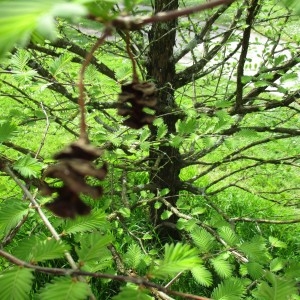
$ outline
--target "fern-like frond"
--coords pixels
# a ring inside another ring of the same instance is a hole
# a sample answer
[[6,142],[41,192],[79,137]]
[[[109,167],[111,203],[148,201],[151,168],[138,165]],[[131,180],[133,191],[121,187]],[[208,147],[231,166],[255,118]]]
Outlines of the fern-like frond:
[[0,143],[6,141],[10,139],[16,134],[17,130],[17,126],[9,122],[1,122],[0,125]]
[[39,293],[40,299],[43,300],[65,299],[65,300],[69,299],[76,300],[85,300],[91,292],[89,286],[86,282],[82,282],[70,277],[64,277],[62,278],[57,278],[50,283],[46,285],[46,287],[42,289]]
[[222,227],[218,229],[218,232],[220,236],[225,242],[231,246],[232,246],[236,245],[239,241],[239,240],[236,234],[230,227],[226,226],[222,226]]
[[3,300],[20,300],[20,299],[24,300],[29,299],[29,293],[31,289],[33,279],[32,270],[24,268],[18,267],[14,267],[0,273],[0,299]]
[[287,262],[281,258],[278,257],[274,259],[270,262],[270,271],[273,272],[277,272],[281,270],[285,267],[285,263]]
[[213,280],[211,272],[206,269],[202,264],[191,269],[191,272],[195,280],[200,284],[207,287],[211,286],[213,282]]
[[244,294],[246,289],[244,284],[243,281],[237,278],[231,278],[225,280],[216,287],[213,291],[211,295],[211,298],[215,300],[240,300],[244,298]]
[[214,242],[214,237],[204,229],[202,228],[196,227],[192,230],[191,235],[192,239],[196,246],[199,248],[200,252],[205,253],[209,252],[213,246]]
[[272,247],[281,248],[287,248],[287,244],[281,241],[277,238],[275,237],[269,236],[269,242],[271,243]]
[[246,264],[246,267],[249,275],[255,280],[261,278],[264,274],[264,270],[262,265],[256,262],[250,262]]
[[32,263],[53,259],[60,258],[64,256],[65,251],[69,251],[70,247],[61,241],[57,241],[53,239],[49,239],[42,235],[34,235],[36,236],[31,236],[27,238],[20,240],[17,246],[13,250],[12,248],[12,253],[19,258],[26,261],[30,261]]
[[99,80],[99,74],[97,69],[92,65],[90,65],[87,69],[85,75],[86,82],[90,83],[94,83],[94,84],[98,82]]
[[255,236],[250,242],[245,242],[238,247],[250,258],[248,259],[250,259],[259,263],[266,263],[269,259],[270,256],[266,247],[266,242],[263,238],[259,236]]
[[66,70],[68,67],[72,58],[73,57],[66,53],[63,54],[53,60],[49,65],[49,70],[53,77],[55,77],[57,76]]
[[132,268],[133,269],[137,269],[142,260],[144,256],[141,249],[138,245],[134,244],[131,244],[128,248],[128,249],[125,255],[124,256],[124,261],[128,267]]
[[131,284],[129,284],[124,287],[122,287],[120,293],[112,298],[114,300],[154,300],[154,298],[150,296],[148,291],[147,290],[140,287],[135,286]]
[[297,293],[297,290],[295,286],[295,281],[288,279],[281,278],[270,272],[268,272],[266,277],[268,281],[268,282],[265,281],[260,284],[257,289],[254,293],[254,295],[257,299],[264,300],[286,300],[291,299],[290,296]]
[[96,229],[106,229],[109,227],[109,223],[106,219],[106,214],[101,210],[94,210],[91,215],[78,217],[76,219],[72,220],[67,220],[65,224],[63,229],[65,234],[72,234],[82,232],[87,232],[92,231]]
[[101,261],[103,254],[108,252],[107,251],[109,250],[105,247],[113,241],[113,237],[110,235],[102,235],[102,234],[98,232],[94,232],[92,233],[87,233],[82,235],[80,242],[80,248],[77,248],[76,251],[80,261],[84,263],[95,260],[97,261]]
[[298,261],[294,260],[296,261],[290,261],[286,269],[285,276],[288,278],[294,279],[296,278],[300,278],[300,261]]
[[166,278],[174,275],[182,271],[190,270],[196,266],[201,263],[201,259],[199,258],[197,249],[193,248],[186,244],[178,243],[176,244],[170,244],[172,245],[166,244],[165,247],[165,252],[164,259],[159,262],[158,265],[151,273],[152,276],[160,278]]
[[23,176],[26,178],[33,178],[31,177],[37,178],[40,173],[43,166],[44,165],[37,160],[38,159],[33,158],[29,155],[25,155],[21,157],[14,163],[13,168]]
[[223,278],[227,278],[231,276],[232,274],[232,267],[230,263],[221,256],[220,256],[210,260],[211,263],[218,275]]
[[12,55],[11,59],[11,63],[15,70],[20,71],[20,72],[24,71],[28,68],[27,64],[31,57],[30,53],[27,51],[23,49],[18,49],[18,51],[14,54]]
[[73,17],[75,15],[81,15],[86,14],[86,10],[82,5],[75,3],[68,3],[58,0],[43,0],[45,1],[33,0],[28,1],[18,0],[11,1],[9,0],[1,0],[0,21],[0,59],[4,56],[6,52],[10,50],[19,43],[23,45],[28,41],[31,33],[36,29],[36,34],[42,34],[44,39],[53,39],[56,34],[55,32],[54,17],[57,16]]
[[15,199],[11,199],[11,200],[3,202],[0,205],[0,236],[2,236],[6,234],[19,223],[28,212],[28,204],[20,201],[21,200]]

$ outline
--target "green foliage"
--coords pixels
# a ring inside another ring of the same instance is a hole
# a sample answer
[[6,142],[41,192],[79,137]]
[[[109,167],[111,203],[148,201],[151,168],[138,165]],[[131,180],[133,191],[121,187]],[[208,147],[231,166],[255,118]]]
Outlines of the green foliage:
[[70,64],[72,57],[66,53],[65,53],[56,58],[51,62],[49,64],[49,70],[53,77],[56,77],[64,72],[68,65]]
[[69,277],[63,277],[61,278],[57,278],[47,285],[41,290],[39,295],[41,300],[64,299],[85,300],[90,293],[89,285],[85,282],[78,281],[78,279]]
[[17,246],[12,249],[13,256],[14,255],[25,261],[29,261],[32,263],[64,257],[64,253],[70,249],[70,247],[61,241],[57,241],[53,239],[49,239],[42,235],[34,235],[20,240]]
[[216,287],[213,292],[211,296],[212,299],[217,300],[240,300],[244,298],[243,296],[244,296],[246,289],[244,284],[242,280],[237,278],[231,278],[225,280]]
[[43,38],[52,39],[56,36],[55,20],[54,19],[55,16],[71,17],[87,14],[83,6],[75,3],[70,3],[58,0],[51,1],[49,0],[44,1],[32,0],[25,2],[21,0],[11,1],[2,0],[0,3],[1,7],[0,18],[0,58],[2,58],[7,51],[11,50],[16,43],[23,45],[28,41],[32,32],[36,29],[36,34],[42,34]]
[[[122,19],[127,27],[132,17],[138,23],[141,15],[153,16],[152,1],[124,0],[21,1],[0,0],[0,99],[1,109],[0,132],[0,236],[4,250],[20,259],[42,266],[62,268],[70,266],[69,254],[83,271],[146,277],[163,286],[173,278],[171,289],[214,299],[298,299],[295,287],[300,278],[299,249],[300,228],[298,223],[276,225],[272,220],[288,221],[299,218],[299,100],[299,34],[298,1],[283,0],[293,13],[271,0],[235,2],[230,5],[180,18],[176,24],[172,22],[149,24],[141,30],[129,30],[129,40],[121,29],[115,31],[97,48],[84,74],[85,115],[90,143],[105,150],[102,157],[108,166],[108,176],[101,184],[104,194],[97,201],[80,194],[84,202],[93,207],[91,215],[65,220],[56,217],[42,207],[50,224],[31,208],[21,189],[7,173],[4,166],[8,165],[42,205],[54,199],[36,192],[43,179],[41,170],[54,162],[50,156],[78,138],[80,118],[78,110],[78,74],[87,53],[93,46],[106,26]],[[96,299],[153,299],[155,293],[145,286],[89,276],[86,284],[74,278],[32,272],[24,268],[7,269],[10,263],[3,258],[0,262],[0,299],[87,299],[92,290]],[[158,85],[158,107],[154,124],[137,130],[126,128],[116,110],[120,85],[132,79],[132,63],[129,58],[131,48],[140,81],[150,79]],[[248,27],[249,5],[262,5],[256,9],[249,41],[243,33]],[[240,49],[248,43],[249,47],[243,73],[239,68],[244,64]],[[206,2],[189,0],[180,2],[180,8]],[[52,239],[49,224],[59,233],[60,242]],[[165,53],[175,45],[173,59],[166,60]],[[163,8],[171,7],[176,2],[161,0]],[[100,184],[88,176],[84,179],[91,185]],[[176,209],[170,209],[161,201],[162,197]],[[94,163],[99,166],[104,163],[98,158]],[[38,159],[31,157],[39,148]]]
[[6,270],[0,273],[0,298],[4,300],[14,300],[25,299],[23,300],[29,299],[29,293],[31,289],[33,278],[32,270],[24,268],[18,267],[14,267]]
[[206,269],[203,265],[200,265],[191,269],[191,272],[195,280],[200,284],[207,287],[211,286],[213,284],[213,280],[211,272]]
[[16,134],[17,130],[17,126],[13,124],[8,121],[7,122],[3,121],[1,121],[0,124],[0,143],[4,141],[6,141],[10,139]]
[[20,222],[27,213],[28,215],[28,204],[24,202],[20,202],[19,199],[9,199],[11,200],[0,203],[0,236],[2,236],[6,234]]
[[295,0],[281,0],[281,2],[289,8],[293,10],[295,13],[299,15],[300,13],[300,5],[299,1]]
[[142,288],[136,287],[138,286],[134,286],[131,284],[129,284],[124,287],[121,288],[121,292],[117,295],[112,298],[114,300],[122,300],[126,299],[139,300],[153,300],[154,298],[150,296],[149,297],[148,291]]
[[255,280],[261,278],[264,274],[264,270],[262,265],[256,262],[250,262],[246,264],[247,270],[248,270],[248,274]]
[[64,225],[63,230],[64,234],[71,234],[90,231],[94,231],[96,229],[107,229],[109,224],[106,219],[106,217],[105,213],[101,210],[94,210],[91,215],[87,216],[77,217],[76,219],[72,220],[67,220]]
[[210,260],[211,263],[216,272],[219,276],[223,278],[227,278],[231,276],[232,274],[232,268],[231,264],[227,260],[223,258],[223,255],[222,255],[220,256],[219,256]]
[[198,248],[203,253],[209,252],[212,248],[214,243],[214,239],[213,236],[204,229],[202,228],[197,227],[191,232],[191,236],[193,240],[193,241]]
[[134,269],[138,269],[138,268],[141,263],[144,256],[141,249],[138,245],[134,244],[130,244],[132,245],[129,245],[128,249],[124,256],[124,261],[130,268]]
[[285,261],[283,259],[276,257],[278,258],[273,259],[270,264],[270,271],[273,272],[277,272],[283,269],[285,265]]
[[285,248],[287,247],[286,243],[285,243],[281,241],[275,237],[271,236],[269,236],[269,242],[271,243],[272,247],[281,248]]
[[292,295],[297,293],[297,290],[295,286],[295,282],[293,280],[281,278],[277,276],[270,272],[267,273],[267,278],[268,282],[262,282],[258,287],[254,294],[254,295],[256,299],[267,300],[280,300],[289,299]]
[[250,242],[245,242],[241,244],[240,248],[251,260],[262,263],[267,261],[269,257],[269,254],[266,247],[266,243],[264,239],[263,238],[259,236],[255,236]]
[[194,118],[189,118],[183,122],[180,120],[179,120],[177,125],[178,127],[178,133],[181,135],[190,134],[194,132],[199,126],[198,121]]
[[104,235],[99,232],[93,232],[91,233],[86,233],[82,234],[77,237],[80,242],[80,248],[77,248],[76,251],[77,254],[81,263],[83,264],[87,264],[95,260],[97,261],[101,261],[103,257],[107,257],[107,250],[106,246],[110,244],[113,240],[113,237],[110,235]]
[[238,242],[238,238],[236,234],[230,227],[224,226],[220,228],[219,228],[218,232],[221,237],[225,240],[225,242],[231,246],[233,246],[237,244]]
[[21,157],[14,163],[13,168],[23,176],[26,178],[37,178],[40,174],[43,164],[38,161],[37,159],[33,158],[30,155],[26,155]]
[[158,266],[155,267],[151,272],[151,276],[159,278],[167,278],[175,275],[180,272],[193,269],[198,263],[199,265],[201,261],[198,255],[198,251],[194,248],[192,248],[186,244],[179,243],[175,244],[165,244],[165,251],[164,258],[158,262]]

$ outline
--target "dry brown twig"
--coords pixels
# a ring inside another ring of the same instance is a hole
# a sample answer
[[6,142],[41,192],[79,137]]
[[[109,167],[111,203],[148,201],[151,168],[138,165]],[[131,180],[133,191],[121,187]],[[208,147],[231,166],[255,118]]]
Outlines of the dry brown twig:
[[110,279],[119,281],[124,282],[130,282],[139,286],[142,288],[147,288],[149,289],[154,288],[158,290],[167,294],[179,296],[185,299],[206,300],[212,300],[209,298],[203,297],[195,295],[174,291],[168,289],[160,285],[154,283],[146,279],[139,277],[128,276],[107,274],[105,273],[92,272],[88,272],[80,270],[69,269],[59,268],[53,268],[43,267],[36,265],[31,264],[27,262],[21,260],[7,252],[1,249],[0,250],[0,256],[5,258],[12,263],[19,266],[29,268],[34,270],[38,272],[49,274],[69,276],[85,276],[97,278]]

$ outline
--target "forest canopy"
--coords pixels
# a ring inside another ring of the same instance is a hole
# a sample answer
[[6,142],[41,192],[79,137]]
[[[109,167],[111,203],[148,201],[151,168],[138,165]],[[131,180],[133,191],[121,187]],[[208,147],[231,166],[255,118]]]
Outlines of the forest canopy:
[[300,262],[299,258],[300,222],[300,118],[300,3],[296,0],[213,0],[209,1],[157,0],[149,1],[127,0],[45,0],[0,0],[0,299],[112,299],[116,300],[149,299],[223,299],[299,300]]

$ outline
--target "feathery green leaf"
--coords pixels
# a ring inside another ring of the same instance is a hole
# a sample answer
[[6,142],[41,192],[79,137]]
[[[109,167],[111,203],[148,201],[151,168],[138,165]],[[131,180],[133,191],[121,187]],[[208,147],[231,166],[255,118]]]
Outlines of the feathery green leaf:
[[216,287],[213,291],[211,295],[211,298],[215,300],[240,300],[244,298],[243,296],[246,290],[242,280],[241,280],[237,278],[231,278],[225,280]]
[[20,158],[14,163],[13,168],[23,176],[26,178],[33,178],[31,177],[37,178],[43,166],[43,164],[39,162],[38,161],[37,159],[33,158],[29,155],[25,155]]
[[223,278],[227,278],[231,276],[232,274],[232,267],[230,263],[221,256],[219,256],[217,257],[210,260],[210,261],[218,275]]
[[17,199],[11,199],[10,201],[6,201],[1,203],[0,206],[0,236],[6,234],[19,223],[28,212],[28,204]]
[[32,270],[24,268],[18,267],[14,267],[4,271],[0,273],[0,299],[3,300],[20,300],[20,299],[24,300],[29,299],[29,292],[30,292],[33,279]]
[[196,227],[192,230],[191,235],[192,239],[195,244],[199,249],[202,253],[205,253],[210,251],[213,246],[214,240],[213,236],[204,229],[202,228]]
[[192,248],[188,245],[180,243],[176,244],[170,244],[172,245],[166,244],[165,247],[165,254],[164,259],[159,262],[158,267],[152,270],[151,275],[155,277],[162,278],[166,278],[170,276],[173,276],[181,271],[190,270],[202,262],[199,257],[197,249]]
[[64,277],[62,278],[57,278],[50,283],[46,285],[47,286],[40,291],[40,299],[42,300],[65,299],[65,300],[69,299],[76,300],[85,300],[90,293],[89,285],[85,282],[81,282],[75,279],[70,277]]
[[260,284],[257,289],[253,294],[256,298],[256,299],[263,300],[286,300],[290,299],[290,296],[297,293],[297,290],[295,286],[295,281],[288,279],[281,278],[270,272],[268,272],[266,277],[268,281],[268,282],[265,281]]
[[1,122],[0,125],[0,143],[4,141],[6,141],[10,139],[14,136],[17,131],[17,126],[8,122]]
[[137,269],[143,258],[144,254],[143,254],[141,249],[138,245],[134,244],[131,244],[128,248],[128,249],[124,257],[124,261],[130,268]]
[[45,236],[39,235],[35,235],[24,239],[20,240],[17,246],[12,249],[12,253],[16,256],[26,261],[30,261],[31,263],[35,263],[41,261],[49,260],[58,258],[62,258],[64,256],[64,252],[69,250],[71,248],[65,244],[61,241],[57,241],[53,239],[49,239]]
[[266,243],[264,239],[263,238],[259,236],[255,236],[250,242],[246,242],[242,244],[239,248],[252,260],[261,263],[267,262],[269,258],[269,254],[266,247]]
[[246,264],[246,267],[249,275],[255,280],[261,278],[264,274],[264,270],[262,265],[256,262],[250,262]]
[[67,220],[64,227],[64,233],[69,234],[75,234],[73,233],[92,231],[95,229],[99,229],[108,228],[109,224],[106,219],[106,214],[101,210],[95,210],[97,211],[93,211],[91,215],[87,216],[77,217],[76,219],[72,220]]
[[113,240],[113,236],[109,235],[103,235],[99,232],[94,232],[92,233],[87,233],[83,234],[80,238],[80,248],[77,248],[76,251],[80,261],[85,263],[93,260],[100,261],[101,261],[102,256],[108,252],[106,246],[110,244]]
[[129,284],[124,287],[121,288],[121,292],[117,295],[112,298],[114,300],[122,300],[126,299],[135,300],[151,300],[155,299],[153,297],[149,296],[148,291],[137,286],[131,285],[133,284]]
[[211,286],[213,282],[212,274],[202,265],[200,265],[191,269],[191,272],[195,280],[200,284],[207,287]]
[[222,226],[222,227],[218,229],[218,234],[219,232],[220,237],[224,239],[226,243],[230,245],[231,246],[233,246],[238,243],[238,238],[236,234],[230,227],[226,226]]

